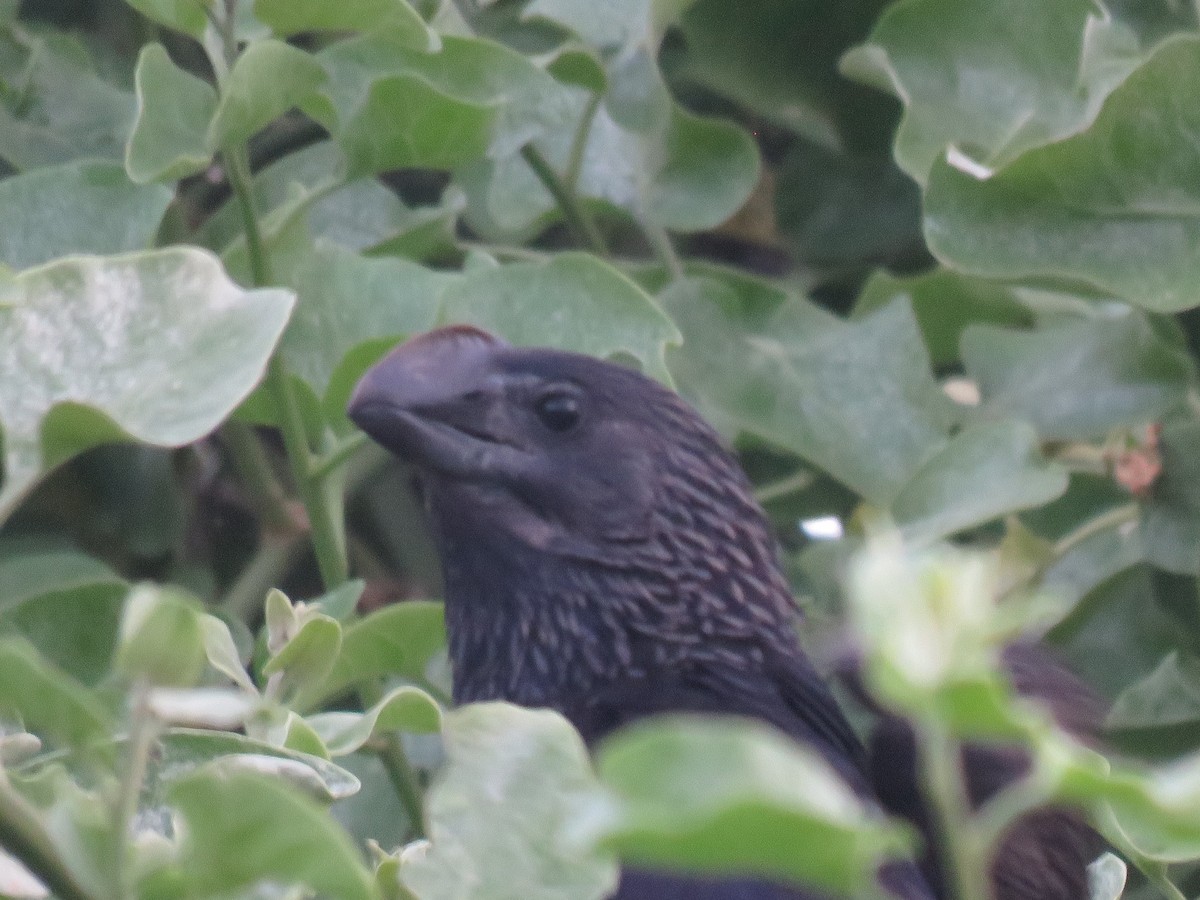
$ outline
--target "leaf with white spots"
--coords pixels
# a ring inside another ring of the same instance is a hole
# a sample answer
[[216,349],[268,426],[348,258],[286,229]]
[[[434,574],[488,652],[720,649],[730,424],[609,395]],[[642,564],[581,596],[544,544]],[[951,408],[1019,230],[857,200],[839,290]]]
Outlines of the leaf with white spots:
[[293,296],[282,289],[247,291],[230,280],[215,257],[197,248],[173,248],[115,257],[73,257],[0,279],[0,381],[3,481],[0,485],[0,522],[10,513],[44,473],[77,452],[103,442],[132,439],[162,446],[179,446],[201,438],[223,421],[258,382],[292,308]]

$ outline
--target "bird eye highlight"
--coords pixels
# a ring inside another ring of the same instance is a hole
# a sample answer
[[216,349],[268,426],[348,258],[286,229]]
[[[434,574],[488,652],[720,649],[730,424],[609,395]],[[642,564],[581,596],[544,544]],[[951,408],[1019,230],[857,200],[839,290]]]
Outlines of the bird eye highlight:
[[553,431],[561,433],[571,430],[578,422],[581,412],[579,400],[570,394],[559,391],[546,394],[538,399],[535,406],[535,412],[544,426]]

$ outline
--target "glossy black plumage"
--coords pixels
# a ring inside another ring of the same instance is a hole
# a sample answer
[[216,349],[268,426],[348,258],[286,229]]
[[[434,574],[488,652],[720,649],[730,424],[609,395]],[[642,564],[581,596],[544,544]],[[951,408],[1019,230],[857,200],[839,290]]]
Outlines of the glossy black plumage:
[[[687,711],[757,717],[818,749],[859,793],[872,795],[862,748],[826,686],[799,647],[794,604],[776,560],[773,539],[744,475],[715,432],[678,396],[638,373],[584,356],[543,349],[515,349],[473,328],[455,327],[429,333],[395,350],[363,377],[350,403],[349,415],[373,438],[420,469],[445,576],[446,612],[457,702],[499,699],[560,710],[591,743],[628,721],[657,713]],[[816,894],[754,880],[706,880],[631,871],[618,891],[619,900],[799,900]],[[914,865],[897,861],[881,877],[895,895],[911,899],[932,896]]]

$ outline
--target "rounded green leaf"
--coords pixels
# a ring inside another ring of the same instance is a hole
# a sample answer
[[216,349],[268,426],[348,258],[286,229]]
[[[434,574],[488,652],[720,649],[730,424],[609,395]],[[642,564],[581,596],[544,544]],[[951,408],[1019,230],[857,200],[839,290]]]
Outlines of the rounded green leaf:
[[145,583],[135,587],[128,596],[121,626],[116,658],[116,668],[130,679],[144,679],[152,685],[170,687],[191,687],[197,682],[205,664],[205,647],[199,603],[179,590]]
[[255,18],[269,26],[276,35],[284,37],[307,31],[320,30],[345,31],[370,30],[384,30],[418,48],[435,49],[437,42],[436,35],[428,29],[419,15],[406,0],[300,0],[255,0],[253,5]]
[[131,180],[139,184],[155,181],[173,181],[203,170],[210,163],[212,152],[206,141],[207,130],[217,107],[217,94],[210,84],[176,67],[161,44],[147,44],[141,51],[135,75],[138,112],[126,151],[125,166]]
[[960,361],[959,345],[962,332],[968,324],[983,323],[1027,327],[1033,325],[1033,315],[1010,287],[980,279],[967,277],[945,269],[939,270],[913,277],[897,277],[885,272],[877,272],[865,285],[855,305],[853,315],[856,319],[883,306],[899,295],[910,299],[933,364],[937,366],[949,366]]
[[362,713],[336,711],[321,713],[309,717],[305,720],[332,756],[342,756],[355,752],[375,736],[394,731],[404,731],[418,733],[436,733],[442,726],[442,713],[437,701],[424,691],[410,686],[403,686],[390,692],[376,704]]
[[208,21],[205,10],[212,5],[212,0],[126,0],[131,6],[153,21],[198,39],[202,36]]
[[905,538],[915,543],[943,538],[1019,510],[1043,505],[1061,495],[1067,488],[1067,473],[1062,467],[1048,463],[1041,453],[1037,433],[1027,423],[983,423],[969,426],[952,437],[905,485],[892,503],[891,511]]
[[252,41],[235,63],[224,82],[219,103],[206,135],[206,145],[211,150],[232,146],[244,141],[261,128],[285,112],[309,99],[326,79],[325,71],[313,56],[287,44],[273,40]]
[[435,654],[445,646],[446,636],[442,604],[428,601],[407,601],[385,607],[347,626],[344,631],[341,649],[332,670],[322,684],[310,686],[294,705],[299,708],[308,708],[317,704],[321,699],[334,696],[358,682],[383,676],[400,676],[410,680],[421,681],[425,679],[425,669]]
[[595,836],[628,861],[699,872],[765,875],[844,893],[867,891],[875,881],[877,868],[885,859],[908,851],[908,831],[874,814],[816,751],[758,723],[676,717],[630,728],[608,740],[601,748],[597,765],[602,782],[617,795],[616,808]]
[[549,346],[604,357],[625,352],[639,361],[646,373],[669,383],[664,356],[666,346],[680,342],[679,332],[648,294],[617,270],[593,256],[581,253],[564,253],[547,262],[521,263],[472,270],[460,281],[447,287],[438,319],[441,324],[468,323],[489,330],[520,346]]
[[112,258],[76,257],[7,277],[0,276],[0,344],[10,349],[0,356],[0,425],[3,429],[4,481],[0,493],[0,520],[11,510],[45,470],[84,448],[106,440],[134,439],[164,446],[180,446],[208,434],[241,402],[259,379],[292,308],[292,295],[282,290],[246,291],[228,279],[215,256],[195,248],[173,248]]
[[282,673],[286,687],[285,696],[320,683],[330,673],[340,650],[342,638],[342,627],[336,620],[319,613],[303,618],[299,628],[263,667],[263,675],[268,677],[277,673]]
[[108,736],[112,727],[111,717],[108,711],[89,690],[69,676],[46,662],[26,640],[14,637],[0,639],[0,714],[9,721],[19,721],[31,733],[59,744],[79,746],[89,744]]
[[953,268],[987,277],[1054,279],[1080,285],[1102,295],[1115,296],[1154,311],[1174,311],[1200,305],[1200,166],[1192,137],[1200,128],[1200,38],[1181,37],[1166,42],[1110,95],[1089,130],[1059,143],[1033,150],[986,178],[941,161],[932,170],[926,200],[926,235],[933,253]]
[[851,51],[843,60],[843,71],[900,96],[907,107],[896,138],[895,154],[902,168],[922,184],[936,158],[951,144],[970,150],[980,165],[994,167],[1012,160],[1023,151],[1067,136],[1087,127],[1107,94],[1138,63],[1136,37],[1089,0],[919,0],[906,0],[887,8],[867,43]]
[[909,304],[901,297],[858,321],[844,322],[761,281],[716,274],[675,282],[661,297],[685,337],[682,347],[671,355],[671,369],[700,411],[729,431],[747,431],[800,455],[879,506],[886,506],[914,474],[945,445],[949,427],[948,402],[930,373],[928,357]]
[[427,796],[426,812],[430,843],[426,854],[401,865],[401,880],[419,897],[471,896],[474,900],[562,900],[597,900],[609,896],[616,883],[616,867],[608,855],[582,850],[568,832],[595,803],[596,782],[582,740],[566,720],[549,710],[528,710],[502,703],[475,704],[447,713],[445,721],[446,766]]
[[139,186],[132,183],[118,164],[89,161],[44,168],[0,180],[0,207],[6,211],[0,224],[0,262],[14,269],[24,269],[70,254],[102,254],[145,249],[151,245],[172,195],[167,188],[156,185]]
[[373,894],[369,872],[346,832],[319,805],[272,777],[235,770],[212,772],[202,770],[175,783],[168,796],[187,824],[179,861],[191,890],[203,896],[226,895],[268,882],[287,885],[302,884],[325,895],[350,900],[371,900]]
[[107,675],[116,641],[119,620],[128,584],[98,560],[71,551],[11,556],[0,561],[0,633],[16,633],[29,640],[48,661],[84,683],[94,684]]
[[1027,332],[988,325],[971,325],[964,331],[961,344],[964,367],[979,386],[983,401],[977,411],[981,417],[1002,419],[1019,418],[1032,423],[1044,440],[1100,438],[1113,428],[1152,423],[1182,399],[1196,369],[1184,351],[1162,335],[1142,314],[1132,311],[1122,316],[1090,319]]
[[[319,792],[308,792],[329,802],[354,796],[360,788],[358,779],[348,771],[325,759],[291,749],[268,744],[237,733],[176,727],[168,729],[159,739],[143,792],[142,805],[153,807],[166,803],[169,790],[174,783],[219,760],[231,757],[264,759],[273,758],[293,765],[291,769],[278,769],[282,773],[297,773],[296,765],[307,767],[310,774],[298,779],[307,785],[320,785]],[[268,768],[261,763],[256,764],[259,772]]]

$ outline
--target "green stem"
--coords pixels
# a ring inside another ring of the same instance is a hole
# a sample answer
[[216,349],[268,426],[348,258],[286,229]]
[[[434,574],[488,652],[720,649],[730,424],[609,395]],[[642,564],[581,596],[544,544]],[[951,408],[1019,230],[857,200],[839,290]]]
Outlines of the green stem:
[[[376,747],[377,754],[410,821],[413,830],[417,837],[425,836],[422,792],[417,775],[409,760],[398,735],[390,733],[382,736]],[[382,691],[376,682],[364,682],[359,685],[357,691],[360,703],[364,709],[368,709],[382,698]]]
[[22,797],[5,777],[0,774],[0,846],[17,859],[60,900],[100,900],[76,879],[65,858],[61,856],[53,838],[43,824],[37,810]]
[[764,505],[772,501],[808,488],[815,482],[816,476],[811,470],[802,469],[778,480],[771,482],[756,489],[754,495],[758,502]]
[[1052,788],[1034,772],[1007,787],[987,801],[976,813],[976,832],[982,845],[986,847],[994,847],[1013,824],[1021,817],[1045,804],[1052,794]]
[[418,838],[425,838],[423,799],[417,776],[404,750],[398,734],[388,734],[382,737],[382,745],[378,750],[378,756],[409,819],[413,833]]
[[357,431],[342,440],[321,456],[315,459],[312,468],[311,476],[314,480],[322,481],[339,468],[361,448],[368,443],[368,439],[364,433]]
[[1146,876],[1159,890],[1162,895],[1169,900],[1187,900],[1186,896],[1180,888],[1171,881],[1165,864],[1156,861],[1139,867]]
[[[312,456],[304,421],[287,367],[280,353],[276,352],[269,361],[266,384],[278,417],[286,451],[300,497],[309,518],[314,549],[323,583],[329,591],[347,581],[348,569],[344,545],[331,500],[327,497],[322,480],[314,478]],[[270,271],[253,198],[249,168],[244,146],[226,153],[230,182],[242,214],[252,280],[255,286],[270,284]]]
[[1116,528],[1126,523],[1136,521],[1140,515],[1140,506],[1136,503],[1130,503],[1109,510],[1085,522],[1073,531],[1064,536],[1054,544],[1051,555],[1053,560],[1058,560],[1089,538],[1101,532]]
[[572,140],[572,144],[565,175],[563,180],[567,189],[573,193],[577,190],[579,180],[586,152],[587,141],[597,112],[602,101],[602,94],[594,94],[589,100]]
[[666,229],[658,225],[643,220],[641,228],[657,256],[661,259],[673,282],[683,278],[685,274],[684,266]]
[[541,153],[530,143],[521,148],[521,155],[529,165],[538,179],[551,194],[578,239],[597,255],[607,256],[609,251],[602,235],[593,220],[572,190],[568,187]]
[[229,588],[218,602],[217,608],[244,622],[250,622],[262,614],[264,599],[269,589],[280,582],[284,574],[295,565],[305,545],[307,534],[293,533],[281,537],[270,535],[265,536],[250,562],[240,572],[237,579]]
[[333,506],[322,481],[314,477],[311,452],[298,402],[291,383],[291,376],[278,352],[270,360],[266,383],[278,415],[286,452],[293,471],[298,493],[309,516],[313,546],[322,580],[326,589],[330,591],[348,580],[348,568],[344,543],[336,521]]
[[268,530],[278,534],[287,534],[297,531],[297,522],[287,507],[286,498],[254,429],[242,422],[230,419],[221,427],[221,437],[230,454],[242,484],[262,518]]
[[132,823],[138,808],[141,791],[145,780],[150,754],[157,732],[157,725],[149,705],[150,686],[143,681],[133,686],[130,731],[126,742],[127,758],[121,780],[115,812],[114,826],[117,846],[114,862],[115,878],[119,897],[134,897],[135,892],[130,862],[129,842]]
[[973,825],[970,808],[962,776],[959,745],[940,723],[931,719],[914,722],[919,747],[925,795],[930,801],[935,823],[935,832],[944,875],[952,900],[986,900],[989,893],[986,860],[986,845],[979,841]]

